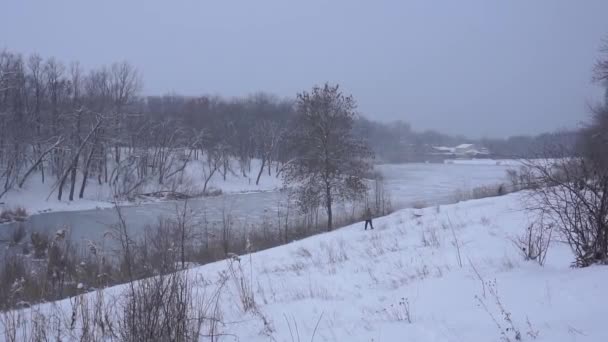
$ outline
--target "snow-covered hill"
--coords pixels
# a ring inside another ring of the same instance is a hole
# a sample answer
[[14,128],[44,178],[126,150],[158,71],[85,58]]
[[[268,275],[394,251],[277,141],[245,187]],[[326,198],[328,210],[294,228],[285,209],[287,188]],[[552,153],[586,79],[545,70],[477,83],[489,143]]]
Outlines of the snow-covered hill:
[[[188,277],[197,283],[198,294],[218,294],[218,312],[222,322],[215,327],[215,333],[220,333],[219,341],[381,341],[455,341],[478,342],[503,341],[608,341],[608,330],[605,325],[608,302],[605,286],[608,282],[608,267],[598,266],[581,269],[570,268],[571,252],[566,245],[555,242],[550,250],[544,268],[523,258],[511,240],[526,229],[529,219],[520,202],[520,193],[418,210],[410,208],[373,221],[376,229],[364,231],[362,223],[268,250],[188,270]],[[129,288],[123,285],[104,290],[105,301],[116,298]],[[55,305],[44,305],[42,311],[60,308],[69,318],[71,301],[65,300]],[[252,298],[254,308],[243,309],[243,294]]]

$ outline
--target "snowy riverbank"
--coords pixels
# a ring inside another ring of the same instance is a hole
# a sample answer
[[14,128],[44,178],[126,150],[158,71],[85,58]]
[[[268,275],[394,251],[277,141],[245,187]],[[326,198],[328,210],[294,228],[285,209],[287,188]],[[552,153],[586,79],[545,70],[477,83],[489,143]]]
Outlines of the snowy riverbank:
[[[110,186],[106,184],[99,185],[95,180],[91,180],[87,186],[84,198],[70,201],[65,193],[62,200],[58,200],[53,182],[42,183],[40,175],[34,174],[28,180],[21,189],[17,188],[12,189],[0,199],[0,209],[9,209],[22,208],[26,210],[29,215],[50,212],[77,211],[110,208],[115,205]],[[282,179],[275,177],[274,170],[270,177],[265,171],[261,177],[259,185],[255,185],[255,177],[251,173],[246,177],[236,173],[228,173],[225,181],[219,172],[210,179],[207,189],[212,192],[229,194],[279,190],[282,186]],[[201,163],[191,162],[186,169],[180,185],[166,185],[175,188],[179,191],[186,189],[190,192],[196,194],[202,193],[204,167]],[[162,199],[141,196],[131,201],[121,200],[118,204],[125,205],[136,205],[161,201]],[[259,166],[259,160],[252,160],[252,170],[256,170]],[[158,186],[152,190],[149,186],[146,191],[167,190]]]
[[[524,232],[528,222],[528,215],[522,210],[521,193],[423,209],[405,209],[374,221],[376,230],[367,231],[359,224],[240,258],[244,279],[250,287],[258,311],[244,311],[239,299],[240,283],[225,280],[217,303],[223,324],[214,326],[216,334],[223,334],[221,341],[293,341],[296,323],[301,340],[330,341],[469,341],[474,342],[505,341],[607,341],[608,335],[603,319],[608,302],[602,286],[608,282],[608,267],[600,266],[578,269],[569,268],[572,256],[568,246],[557,242],[552,245],[545,267],[524,260],[511,240]],[[227,260],[188,270],[188,277],[197,284],[195,293],[211,295],[215,292],[230,268]],[[105,300],[114,302],[129,287],[122,285],[103,290]],[[39,308],[63,311],[68,318],[72,301],[66,300]]]

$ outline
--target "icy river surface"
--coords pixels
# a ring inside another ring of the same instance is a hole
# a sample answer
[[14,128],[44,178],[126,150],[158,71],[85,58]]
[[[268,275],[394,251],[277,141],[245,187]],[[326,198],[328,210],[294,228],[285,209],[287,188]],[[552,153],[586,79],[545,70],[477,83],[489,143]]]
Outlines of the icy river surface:
[[[393,208],[398,209],[416,205],[433,205],[453,202],[458,191],[465,191],[483,185],[491,185],[506,182],[506,170],[513,167],[505,163],[476,163],[434,164],[412,163],[410,164],[393,164],[377,165],[376,169],[382,173],[385,179],[385,186],[390,195]],[[212,226],[218,224],[225,215],[230,215],[233,225],[242,227],[260,224],[265,218],[272,217],[278,207],[286,202],[286,192],[268,192],[231,194],[189,200],[188,204],[193,222],[206,222]],[[95,209],[91,210],[43,213],[31,216],[26,224],[28,230],[54,232],[65,227],[69,228],[71,238],[76,241],[91,240],[101,240],[110,227],[118,222],[116,209]],[[184,203],[169,201],[122,207],[121,213],[131,234],[137,235],[143,232],[148,226],[157,222],[160,217],[174,216]],[[1,235],[9,234],[16,224],[5,225]]]

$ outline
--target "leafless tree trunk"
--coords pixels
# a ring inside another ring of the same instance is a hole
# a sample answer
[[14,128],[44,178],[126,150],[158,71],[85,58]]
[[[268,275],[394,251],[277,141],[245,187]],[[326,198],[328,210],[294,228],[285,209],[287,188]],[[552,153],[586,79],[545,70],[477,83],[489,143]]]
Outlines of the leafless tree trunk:
[[84,194],[88,178],[90,166],[92,160],[97,146],[97,140],[95,137],[94,140],[86,161],[83,172],[83,177],[79,193],[79,197],[81,200],[84,196]]
[[126,116],[125,109],[134,99],[137,93],[141,88],[141,81],[140,76],[136,69],[127,62],[113,64],[110,69],[109,76],[109,91],[113,104],[114,126],[115,134],[114,151],[116,165],[121,161],[121,148],[126,139],[125,134],[126,134],[124,124],[126,120]]
[[24,175],[19,183],[19,188],[23,188],[22,187],[27,179],[27,178],[39,165],[43,163],[44,158],[62,143],[63,139],[61,136],[58,140],[45,151],[39,154],[38,158],[34,163],[27,171]]
[[221,167],[222,163],[222,158],[221,154],[217,151],[207,151],[207,170],[204,170],[204,178],[203,193],[206,193],[207,191],[208,184],[211,179],[217,170]]
[[61,200],[62,194],[62,189],[65,182],[70,171],[75,168],[78,161],[78,157],[85,145],[100,126],[104,120],[98,116],[98,121],[85,138],[80,145],[78,149],[75,153],[73,157],[72,161],[70,165],[66,170],[61,178],[59,183],[58,196],[58,200]]
[[[84,109],[81,102],[81,70],[78,63],[73,63],[70,70],[71,76],[72,98],[72,106],[75,110],[75,129],[73,135],[76,145],[80,144],[81,139],[80,132]],[[73,201],[78,167],[80,156],[77,155],[72,166],[70,181],[69,201]]]
[[279,126],[274,122],[267,120],[263,120],[254,127],[254,140],[259,151],[258,154],[261,160],[260,170],[256,179],[256,185],[258,185],[265,166],[267,167],[269,177],[271,174],[271,165],[272,157],[282,137],[283,133]]

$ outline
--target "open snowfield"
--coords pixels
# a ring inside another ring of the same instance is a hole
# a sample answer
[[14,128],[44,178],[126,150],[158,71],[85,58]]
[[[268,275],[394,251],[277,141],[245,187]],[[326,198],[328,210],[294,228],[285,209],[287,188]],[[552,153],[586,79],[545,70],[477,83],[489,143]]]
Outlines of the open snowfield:
[[[598,266],[581,269],[569,268],[572,257],[568,247],[556,241],[552,246],[545,267],[523,260],[511,239],[525,231],[529,218],[521,208],[521,193],[504,196],[422,209],[405,209],[374,221],[376,229],[368,232],[359,224],[239,258],[232,266],[240,264],[244,273],[235,281],[228,280],[219,297],[222,321],[217,332],[225,334],[218,341],[446,341],[462,342],[521,341],[608,341],[608,331],[605,320],[608,307],[605,285],[608,281],[608,267]],[[231,261],[222,261],[189,270],[189,277],[196,281],[199,293],[213,294],[227,273]],[[251,293],[258,309],[245,312],[239,298],[239,279],[251,285]],[[127,290],[124,285],[104,290],[107,301]],[[64,308],[66,317],[71,314],[68,299],[53,307]],[[50,309],[51,305],[44,305],[42,311]],[[112,304],[119,311],[120,304]],[[262,316],[268,322],[264,327]]]

